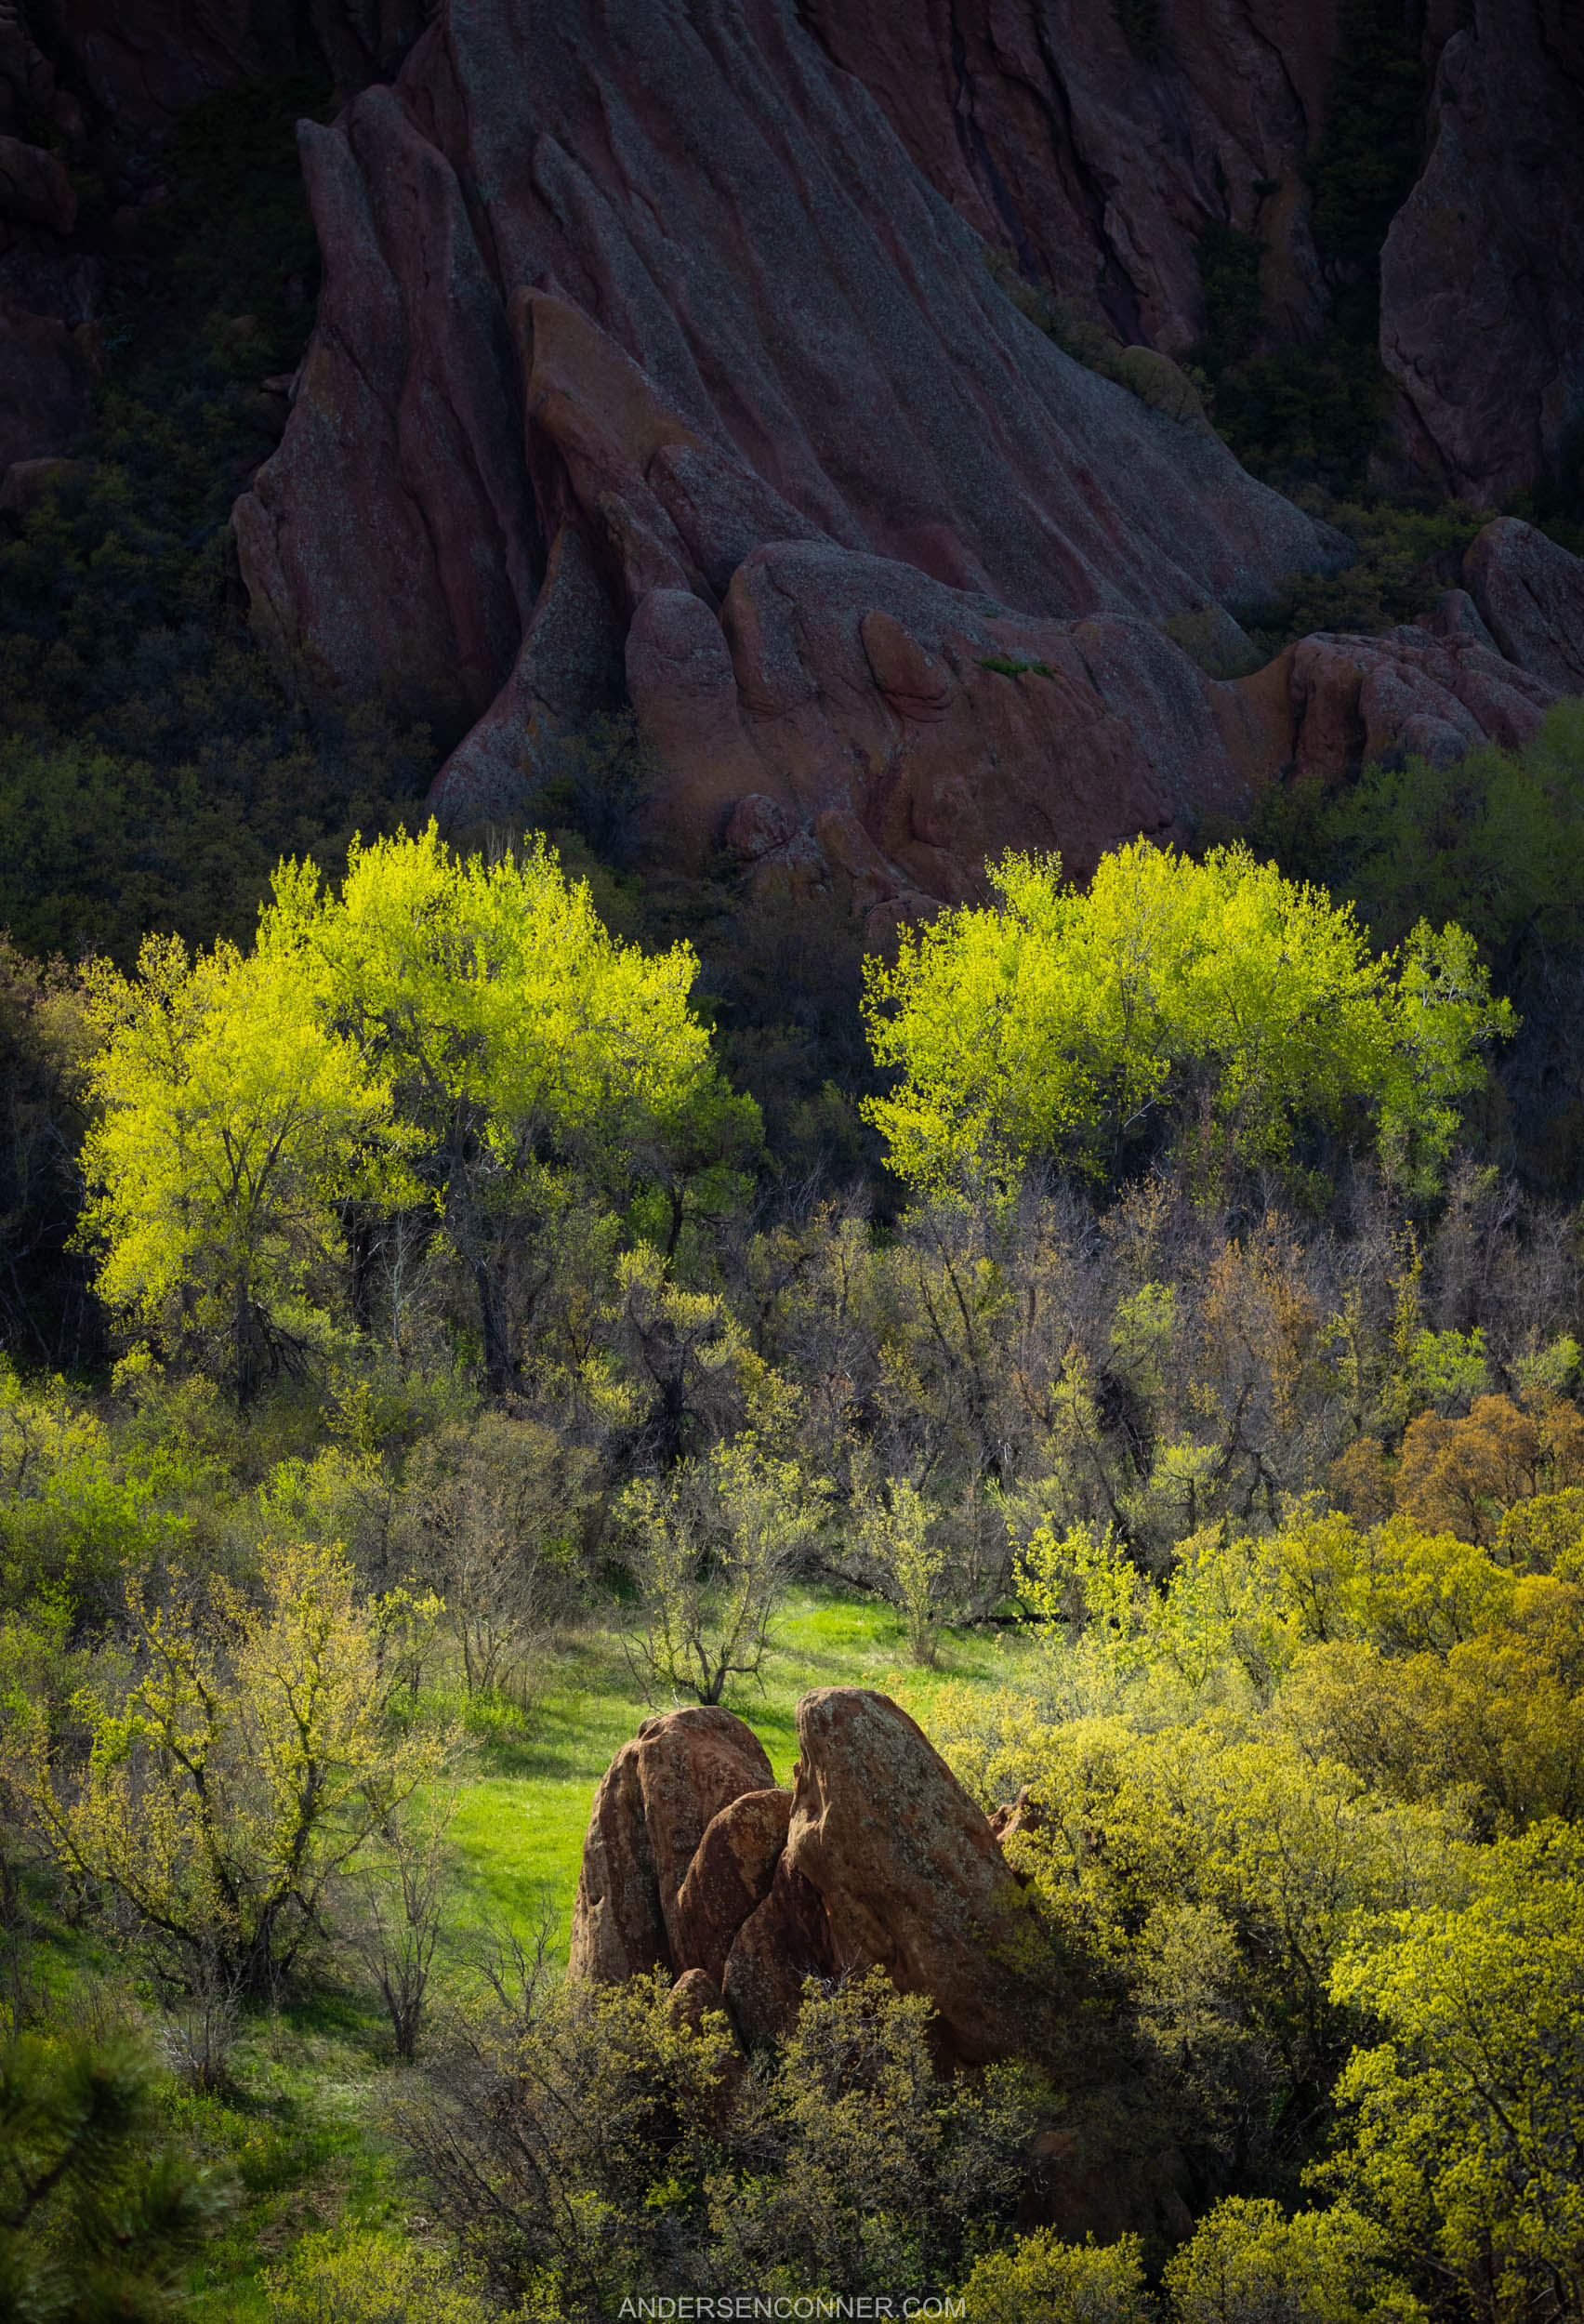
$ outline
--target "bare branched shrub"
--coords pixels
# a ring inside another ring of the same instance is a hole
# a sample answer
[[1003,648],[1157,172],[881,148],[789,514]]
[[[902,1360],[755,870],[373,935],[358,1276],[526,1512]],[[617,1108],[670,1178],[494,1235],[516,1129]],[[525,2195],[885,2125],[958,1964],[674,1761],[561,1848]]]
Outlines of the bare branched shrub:
[[448,1835],[457,1801],[455,1792],[447,1792],[420,1805],[410,1803],[389,1820],[378,1847],[366,1861],[354,1889],[347,1932],[348,1941],[373,1983],[389,2023],[398,2059],[407,2065],[415,2060],[437,1952],[445,1935],[455,1885],[456,1858]]
[[444,1622],[455,1641],[469,1695],[500,1694],[526,1708],[535,1698],[535,1664],[547,1632],[576,1604],[578,1529],[587,1495],[589,1459],[537,1422],[491,1411],[442,1429],[416,1450],[409,1466],[403,1521],[404,1550],[412,1571],[440,1594]]
[[227,2088],[244,1996],[241,1978],[211,1951],[197,1960],[184,1985],[168,1990],[160,2020],[160,2046],[178,2080],[195,2093],[215,2093]]
[[676,1471],[666,1480],[640,1479],[628,1488],[619,1506],[630,1566],[640,1593],[641,1626],[628,1645],[629,1659],[647,1697],[686,1696],[702,1704],[718,1704],[733,1677],[758,1677],[771,1644],[771,1627],[777,1602],[799,1555],[814,1536],[824,1499],[795,1463],[765,1456],[752,1438],[743,1438]]

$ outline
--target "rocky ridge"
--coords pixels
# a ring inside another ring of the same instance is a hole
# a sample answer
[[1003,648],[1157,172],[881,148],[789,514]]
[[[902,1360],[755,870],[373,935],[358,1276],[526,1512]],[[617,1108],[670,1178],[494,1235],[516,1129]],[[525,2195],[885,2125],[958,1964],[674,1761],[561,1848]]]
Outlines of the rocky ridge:
[[[40,47],[15,0],[0,7],[0,508],[22,507],[38,462],[70,448],[90,410],[92,284],[72,255],[75,195],[59,155],[79,149],[87,113],[123,138],[151,138],[205,89],[290,66],[310,38],[352,100],[330,129],[303,125],[302,154],[325,266],[318,325],[294,381],[284,440],[237,504],[234,531],[257,628],[350,697],[379,692],[455,746],[432,800],[455,832],[525,813],[548,736],[630,699],[670,771],[661,838],[695,869],[724,849],[757,891],[838,892],[882,943],[895,920],[983,893],[984,860],[1010,845],[1058,848],[1076,873],[1135,831],[1175,839],[1284,766],[1340,773],[1366,757],[1521,738],[1553,694],[1579,683],[1579,567],[1526,527],[1490,527],[1436,612],[1383,638],[1312,637],[1250,678],[1212,678],[1162,632],[1206,626],[1248,662],[1235,616],[1287,574],[1337,562],[1346,546],[1237,468],[1171,363],[1205,325],[1197,242],[1211,224],[1260,237],[1266,316],[1293,341],[1319,328],[1330,293],[1309,233],[1304,166],[1325,129],[1343,12],[1274,0],[1092,10],[1067,0],[839,10],[814,0],[638,0],[622,11],[490,0],[468,11],[318,0],[310,33],[246,0],[191,19],[170,0],[95,0]],[[1382,255],[1382,353],[1400,388],[1397,436],[1423,472],[1465,496],[1510,493],[1553,466],[1584,395],[1584,315],[1576,295],[1584,62],[1561,0],[1483,0],[1464,13],[1425,9],[1425,165]],[[983,261],[996,248],[1129,345],[1109,378],[1068,358],[1006,297]]]
[[[432,793],[443,825],[459,831],[527,811],[541,738],[626,694],[668,767],[663,839],[695,868],[723,846],[759,888],[839,890],[881,942],[895,919],[983,893],[984,860],[1010,846],[1057,848],[1079,875],[1124,836],[1183,837],[1205,810],[1233,811],[1278,767],[1522,736],[1554,682],[1448,623],[1368,640],[1316,639],[1249,681],[1212,681],[1160,632],[1171,615],[1232,613],[1291,569],[1337,561],[1342,545],[1245,474],[1190,409],[1173,414],[1066,358],[996,289],[973,231],[916,166],[882,106],[788,8],[646,4],[623,17],[491,0],[465,21],[439,18],[391,89],[368,89],[330,130],[304,130],[304,156],[327,270],[320,315],[284,443],[235,510],[239,552],[258,623],[354,693],[394,679],[405,711],[463,736]],[[1534,535],[1524,557],[1560,570],[1573,562]]]

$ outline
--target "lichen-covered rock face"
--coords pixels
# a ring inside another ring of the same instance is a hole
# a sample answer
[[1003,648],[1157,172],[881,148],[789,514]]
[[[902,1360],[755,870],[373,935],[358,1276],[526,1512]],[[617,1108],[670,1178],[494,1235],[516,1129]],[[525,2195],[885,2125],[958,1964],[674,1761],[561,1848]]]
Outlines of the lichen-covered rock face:
[[861,1974],[878,1964],[900,1991],[928,1993],[936,2006],[938,2048],[953,2064],[974,2065],[1015,2054],[1049,2057],[1059,2044],[1064,2014],[1064,1983],[1058,1959],[1015,1882],[990,1824],[913,1721],[888,1698],[868,1689],[829,1688],[804,1697],[798,1709],[799,1757],[786,1860],[819,1894],[828,1920],[834,1954],[843,1974]]
[[741,1794],[770,1789],[772,1770],[760,1744],[745,1723],[719,1707],[668,1712],[644,1722],[636,1737],[620,1750],[597,1790],[586,1842],[569,1948],[569,1975],[582,1979],[616,1982],[657,1966],[683,1969],[698,1964],[677,1957],[672,1932],[678,1891],[706,1829],[720,1810]]

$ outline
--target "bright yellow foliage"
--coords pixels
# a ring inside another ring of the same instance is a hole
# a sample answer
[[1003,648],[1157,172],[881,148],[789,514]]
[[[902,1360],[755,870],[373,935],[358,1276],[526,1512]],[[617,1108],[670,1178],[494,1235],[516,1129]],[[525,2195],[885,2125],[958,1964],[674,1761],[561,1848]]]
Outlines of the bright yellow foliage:
[[1213,851],[1202,864],[1141,839],[1103,858],[1087,891],[1063,882],[1059,860],[1010,855],[991,875],[999,904],[948,912],[904,940],[896,965],[870,964],[865,1009],[876,1061],[902,1069],[900,1089],[865,1108],[890,1142],[891,1168],[921,1191],[1016,1172],[1029,1158],[1048,1155],[1100,1171],[1157,1110],[1201,1095],[1208,1115],[1208,1162],[1285,1162],[1299,1122],[1369,1117],[1383,1149],[1417,1177],[1432,1176],[1456,1128],[1456,1100],[1483,1078],[1476,1045],[1513,1025],[1509,1004],[1493,1000],[1472,941],[1459,929],[1417,928],[1399,956],[1373,958],[1352,911],[1236,848]]
[[1426,2311],[1395,2276],[1389,2264],[1390,2242],[1378,2225],[1344,2206],[1329,2212],[1302,2212],[1289,2218],[1274,2201],[1232,2198],[1218,2204],[1200,2224],[1191,2241],[1169,2259],[1163,2278],[1175,2324],[1423,2324]]
[[111,1306],[165,1339],[195,1334],[228,1343],[239,1394],[244,1398],[277,1353],[276,1317],[300,1289],[307,1259],[336,1235],[336,1198],[396,1146],[389,1089],[368,1073],[353,1044],[317,1019],[301,986],[273,956],[244,957],[225,943],[191,961],[179,939],[150,937],[132,980],[100,961],[89,972],[89,1011],[103,1038],[89,1073],[99,1113],[84,1143],[84,1170],[92,1194],[80,1232],[101,1250],[97,1288]]
[[967,2317],[975,2324],[1148,2324],[1152,2311],[1146,2296],[1140,2239],[1131,2234],[1108,2246],[1065,2244],[1047,2228],[1021,2238],[1009,2249],[984,2254],[962,2287]]
[[1354,2200],[1388,2223],[1398,2245],[1470,2299],[1474,2312],[1493,2320],[1579,2313],[1584,2304],[1584,1840],[1576,1827],[1551,1825],[1496,1847],[1482,1868],[1476,1893],[1462,1910],[1432,1909],[1401,1915],[1386,1941],[1350,1952],[1334,1974],[1336,1996],[1385,2022],[1386,2040],[1353,2055],[1338,2093],[1352,2127],[1351,2145],[1330,2173]]
[[606,932],[584,882],[569,880],[541,840],[529,854],[493,862],[451,854],[432,823],[422,835],[353,848],[339,895],[323,889],[312,864],[283,867],[260,925],[259,952],[301,977],[323,1019],[351,1039],[383,1083],[396,1089],[403,1113],[441,1138],[474,1131],[503,1164],[526,1159],[539,1135],[580,1133],[603,1142],[684,1106],[709,1071],[709,1034],[688,1002],[698,962],[685,943],[653,957]]
[[263,2272],[270,2324],[490,2324],[501,2312],[461,2278],[444,2255],[389,2229],[343,2231],[309,2233],[295,2245],[287,2260]]

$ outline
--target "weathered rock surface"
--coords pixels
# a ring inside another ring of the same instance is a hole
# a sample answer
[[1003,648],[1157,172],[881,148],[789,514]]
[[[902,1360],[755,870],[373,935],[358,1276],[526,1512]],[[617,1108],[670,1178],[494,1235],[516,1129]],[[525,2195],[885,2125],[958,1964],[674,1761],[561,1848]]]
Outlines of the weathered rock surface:
[[603,1981],[620,1980],[658,1965],[681,1969],[700,1964],[676,1957],[672,1922],[679,1889],[705,1831],[719,1812],[740,1794],[770,1789],[772,1771],[762,1748],[745,1723],[718,1707],[673,1711],[646,1721],[612,1763],[596,1794],[586,1842],[569,1949],[569,1975]]
[[[774,544],[753,551],[732,576],[719,613],[686,586],[656,586],[638,599],[626,640],[627,684],[673,779],[666,803],[675,852],[686,858],[723,845],[759,894],[834,891],[846,898],[880,943],[900,914],[983,895],[984,863],[1012,846],[1053,847],[1084,877],[1107,847],[1137,832],[1181,841],[1206,807],[1236,810],[1257,781],[1290,764],[1332,774],[1398,750],[1445,758],[1487,739],[1511,746],[1526,738],[1566,680],[1567,636],[1584,637],[1575,608],[1584,567],[1529,528],[1509,521],[1484,535],[1469,559],[1468,589],[1447,592],[1435,614],[1377,638],[1313,637],[1250,678],[1214,682],[1147,623],[1109,614],[1066,623],[1021,618],[897,563],[816,543]],[[521,674],[528,648],[500,706],[453,758],[435,797],[456,823],[508,809],[540,710]]]
[[719,1995],[747,2048],[785,2037],[796,2020],[806,1978],[858,1977],[879,1965],[901,1991],[929,1994],[937,2008],[936,2044],[944,2062],[965,2066],[1021,2053],[1048,2054],[1059,2040],[1064,2007],[1061,1972],[985,1818],[911,1720],[883,1695],[838,1687],[807,1695],[799,1706],[799,1761],[791,1795],[757,1779],[770,1772],[752,1733],[724,1711],[683,1711],[648,1722],[614,1759],[595,1797],[574,1921],[570,1974],[612,1982],[665,1964],[679,1976],[677,2009],[692,2023]]
[[[983,891],[983,861],[1010,845],[1060,848],[1075,873],[1136,831],[1175,839],[1280,767],[1521,736],[1551,693],[1584,683],[1578,568],[1525,527],[1482,549],[1434,617],[1383,640],[1318,639],[1248,678],[1234,610],[1275,578],[1337,556],[1336,538],[1243,474],[1190,408],[1162,409],[1159,373],[1203,328],[1195,249],[1206,224],[1225,219],[1264,240],[1267,308],[1296,338],[1317,327],[1326,298],[1309,240],[1300,168],[1323,127],[1340,19],[1336,0],[1168,0],[1142,12],[1056,0],[880,0],[860,11],[820,0],[443,3],[420,38],[428,0],[314,0],[311,29],[263,0],[81,0],[47,34],[101,126],[136,142],[225,81],[290,70],[310,38],[356,98],[332,129],[304,125],[303,158],[325,259],[324,296],[281,445],[235,511],[255,623],[350,694],[382,693],[455,747],[432,796],[452,829],[518,816],[556,732],[631,695],[673,776],[663,816],[671,852],[694,865],[724,847],[759,894],[839,891],[881,942],[899,921]],[[1419,457],[1470,495],[1533,483],[1584,406],[1584,35],[1564,0],[1475,0],[1467,24],[1442,0],[1426,11],[1426,57],[1440,55],[1425,172],[1387,247],[1383,326]],[[67,451],[88,416],[86,369],[69,330],[93,312],[92,257],[71,245],[72,187],[49,143],[81,137],[18,0],[0,0],[0,466]],[[1070,362],[1010,303],[983,264],[988,242],[1128,341],[1137,392]]]
[[1231,598],[1332,552],[1326,535],[1241,472],[1219,444],[1072,363],[1014,310],[985,275],[976,237],[918,176],[878,109],[777,0],[754,8],[651,0],[614,16],[583,0],[551,10],[488,0],[482,8],[436,20],[391,90],[369,89],[331,130],[304,130],[304,157],[328,269],[318,329],[283,446],[238,512],[239,547],[255,604],[352,689],[399,672],[406,706],[450,727],[481,712],[512,673],[553,541],[569,522],[584,535],[624,624],[653,590],[692,592],[706,614],[755,548],[792,541],[883,558],[1049,619],[1104,610],[1152,616]]
[[719,1707],[673,1711],[644,1723],[639,1733],[639,1776],[660,1906],[674,1958],[677,1952],[675,1909],[678,1894],[705,1833],[719,1813],[744,1793],[772,1789],[772,1768],[762,1747],[746,1723]]
[[1464,555],[1465,586],[1491,640],[1506,658],[1540,683],[1560,693],[1584,692],[1584,565],[1532,526],[1514,519],[1500,519],[1483,529]]
[[569,1944],[569,1974],[575,1978],[603,1982],[618,1982],[668,1961],[668,1949],[639,1779],[639,1744],[634,1741],[623,1746],[598,1788],[587,1833]]
[[[990,243],[1011,249],[1023,271],[1129,340],[1181,354],[1205,327],[1195,243],[1207,225],[1224,221],[1259,238],[1267,317],[1282,336],[1301,341],[1320,327],[1328,296],[1312,239],[1302,167],[1325,127],[1342,14],[1333,1],[1248,0],[1213,8],[1204,0],[1160,0],[1144,53],[1129,44],[1124,11],[1072,0],[886,0],[861,9],[812,0],[805,13],[830,52],[866,84],[926,175]],[[1382,264],[1381,354],[1407,398],[1411,448],[1422,468],[1466,498],[1498,503],[1548,475],[1584,401],[1584,20],[1572,0],[1476,0],[1464,10],[1437,0],[1420,13],[1431,90],[1422,172],[1391,229]]]
[[1571,0],[1473,0],[1467,21],[1445,40],[1436,70],[1425,169],[1390,228],[1381,257],[1381,353],[1417,420],[1424,463],[1465,499],[1497,505],[1547,477],[1584,408],[1584,18]]
[[1327,775],[1400,753],[1445,762],[1486,740],[1515,747],[1533,733],[1556,693],[1466,632],[1437,636],[1412,624],[1370,638],[1319,634],[1303,639],[1284,656],[1296,721],[1292,756],[1300,772]]
[[75,0],[58,33],[60,45],[98,107],[116,128],[144,136],[160,134],[189,107],[233,80],[285,73],[298,61],[291,12],[261,0]]
[[[1336,555],[1334,540],[1239,472],[1214,438],[1069,362],[995,290],[972,234],[903,151],[984,231],[989,187],[1063,237],[1034,197],[1059,84],[1089,163],[1062,197],[1094,216],[1083,186],[1108,184],[1107,246],[1134,253],[1126,296],[1157,337],[1195,329],[1188,256],[1233,149],[1253,179],[1313,136],[1334,34],[1330,17],[1259,1],[1234,37],[1175,7],[1172,54],[1149,86],[1177,126],[1156,146],[1127,127],[1145,81],[1112,18],[1069,7],[1036,38],[1016,9],[991,33],[962,22],[948,138],[941,68],[951,29],[942,9],[819,13],[647,0],[614,23],[585,0],[550,12],[493,0],[436,21],[392,89],[368,89],[331,130],[304,129],[304,155],[328,269],[320,319],[284,442],[235,513],[256,620],[355,693],[383,688],[457,744],[431,796],[453,830],[522,813],[546,739],[627,692],[671,776],[660,816],[670,852],[695,865],[724,846],[759,893],[838,891],[881,941],[899,918],[983,893],[983,862],[1011,845],[1058,848],[1076,874],[1135,832],[1176,839],[1281,766],[1520,737],[1557,684],[1558,657],[1503,675],[1501,640],[1414,629],[1364,645],[1330,638],[1252,678],[1211,680],[1160,631],[1162,621],[1239,635],[1224,609],[1278,574]],[[1147,262],[1125,220],[1146,212],[1161,225]],[[1048,94],[1027,94],[1037,51]]]
[[0,515],[20,518],[37,508],[51,491],[62,487],[82,472],[82,464],[62,456],[33,458],[16,462],[0,473]]
[[692,1963],[719,1984],[724,1974],[727,1956],[738,1930],[768,1895],[785,1841],[792,1802],[790,1791],[770,1789],[741,1794],[717,1814],[705,1831],[680,1886],[671,1919],[675,1957]]
[[[1327,774],[1397,753],[1446,760],[1488,739],[1511,749],[1527,740],[1557,696],[1584,688],[1584,565],[1525,522],[1503,518],[1484,528],[1464,556],[1464,588],[1445,591],[1432,614],[1375,637],[1310,636],[1283,655],[1294,727],[1288,758],[1301,771]],[[1272,673],[1261,673],[1247,691],[1269,684]]]
[[858,8],[838,0],[807,0],[802,14],[830,53],[871,91],[921,170],[990,244],[1010,247],[1025,273],[1129,339],[1180,354],[1203,334],[1205,316],[1195,244],[1207,223],[1228,221],[1265,242],[1273,301],[1292,337],[1315,330],[1323,313],[1300,166],[1322,129],[1340,15],[1334,0],[1238,0],[1231,7],[1199,0],[1163,0],[1129,40],[1124,10],[1082,0],[880,0]]
[[[32,35],[20,0],[0,0],[0,133],[31,136],[52,122],[60,126],[59,101],[53,65]],[[73,99],[64,100],[71,112],[76,111]]]
[[799,1705],[799,1761],[786,1859],[818,1892],[827,1915],[836,1959],[847,1975],[881,1966],[900,1991],[928,1993],[936,2004],[941,2052],[954,2063],[977,2064],[1016,2053],[1047,2055],[1059,2040],[1064,1985],[1057,1960],[1015,1882],[988,1822],[912,1720],[887,1697],[867,1690],[838,1687],[812,1692]]
[[0,219],[46,228],[59,235],[69,234],[77,221],[77,197],[62,164],[50,152],[17,138],[0,134]]
[[796,2024],[806,1979],[831,1980],[842,1974],[843,1963],[834,1941],[828,1911],[821,1894],[784,1854],[777,1860],[768,1895],[743,1924],[733,1940],[722,1979],[722,1996],[741,2040],[750,2050],[785,2038]]
[[71,332],[57,319],[33,314],[0,300],[0,471],[15,463],[60,454],[87,425],[91,415],[89,370]]

